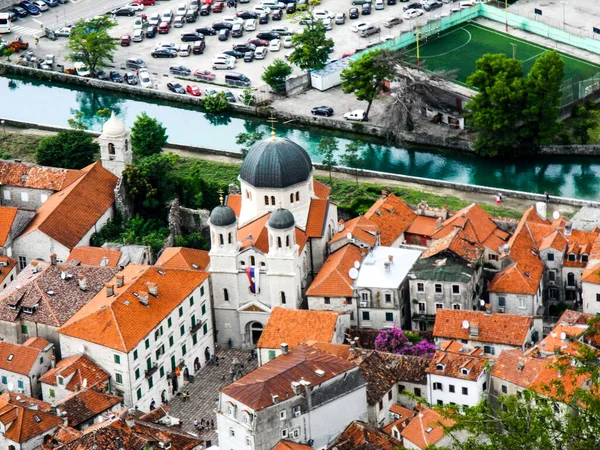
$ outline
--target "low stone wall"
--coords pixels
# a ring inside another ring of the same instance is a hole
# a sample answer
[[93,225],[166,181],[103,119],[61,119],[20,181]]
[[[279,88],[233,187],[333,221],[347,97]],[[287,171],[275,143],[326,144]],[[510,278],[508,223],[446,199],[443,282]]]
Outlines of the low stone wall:
[[286,80],[286,93],[288,97],[294,96],[303,93],[311,88],[310,77],[310,73],[304,73],[295,77],[291,77]]
[[540,154],[544,155],[583,156],[596,156],[600,155],[600,145],[552,145],[542,147]]

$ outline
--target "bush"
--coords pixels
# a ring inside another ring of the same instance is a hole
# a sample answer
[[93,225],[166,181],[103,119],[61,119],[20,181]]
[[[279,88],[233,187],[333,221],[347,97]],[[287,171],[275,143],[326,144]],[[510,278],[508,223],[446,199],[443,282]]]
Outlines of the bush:
[[219,113],[223,112],[227,110],[229,106],[229,102],[227,98],[223,92],[219,92],[216,94],[207,96],[201,101],[204,107],[208,113]]
[[272,63],[266,67],[262,76],[261,79],[268,85],[278,94],[285,94],[286,90],[286,79],[292,72],[291,66],[281,59],[277,59]]
[[168,138],[165,127],[163,127],[162,123],[153,118],[149,117],[144,111],[141,115],[138,115],[131,130],[131,142],[133,153],[139,157],[150,156],[156,154],[161,153],[163,148],[167,143]]
[[38,164],[69,169],[80,169],[93,163],[99,151],[99,145],[93,140],[93,136],[81,130],[65,130],[59,132],[57,135],[45,137],[40,143],[36,151],[36,161]]
[[[391,329],[381,330],[376,337],[374,345],[376,350],[388,352],[396,354],[415,356],[423,356],[432,357],[435,352],[435,345],[425,340],[421,340],[417,343],[411,342],[401,329],[395,328]],[[414,339],[414,333],[411,339]]]

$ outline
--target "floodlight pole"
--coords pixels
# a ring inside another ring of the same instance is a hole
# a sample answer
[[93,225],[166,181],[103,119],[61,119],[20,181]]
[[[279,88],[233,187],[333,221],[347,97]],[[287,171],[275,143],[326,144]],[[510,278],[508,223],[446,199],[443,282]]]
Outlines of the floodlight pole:
[[560,1],[560,2],[563,6],[563,29],[565,29],[566,25],[566,5],[569,3],[565,1]]
[[508,0],[505,0],[505,30],[507,34],[508,32]]

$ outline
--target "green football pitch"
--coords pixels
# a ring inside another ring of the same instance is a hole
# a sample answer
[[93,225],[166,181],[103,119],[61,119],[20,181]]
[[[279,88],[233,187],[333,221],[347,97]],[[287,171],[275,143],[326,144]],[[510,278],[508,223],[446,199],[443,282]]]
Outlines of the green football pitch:
[[[523,62],[523,70],[526,74],[539,56],[550,49],[473,23],[470,23],[434,34],[422,38],[420,42],[420,64],[424,69],[432,71],[443,70],[456,70],[456,82],[464,84],[468,76],[475,71],[476,61],[483,55],[489,53],[504,53],[511,58],[514,50],[515,57]],[[600,72],[600,66],[565,54],[560,53],[565,64],[565,81],[569,80],[576,81],[589,78]],[[409,61],[416,63],[416,45],[412,44],[407,50]]]

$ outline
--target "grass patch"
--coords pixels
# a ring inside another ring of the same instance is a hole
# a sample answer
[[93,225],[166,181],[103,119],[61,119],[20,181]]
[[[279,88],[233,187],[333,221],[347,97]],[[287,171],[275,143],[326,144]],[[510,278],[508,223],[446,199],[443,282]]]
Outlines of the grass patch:
[[1,157],[4,159],[18,159],[27,162],[35,162],[35,152],[40,142],[45,136],[17,133],[6,133],[6,137],[0,129],[0,147]]

